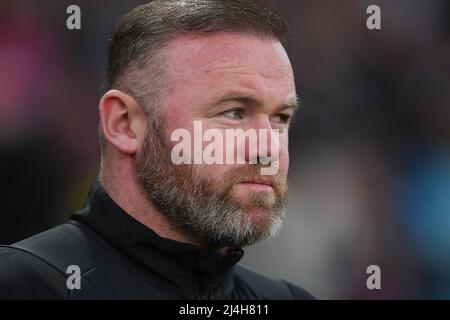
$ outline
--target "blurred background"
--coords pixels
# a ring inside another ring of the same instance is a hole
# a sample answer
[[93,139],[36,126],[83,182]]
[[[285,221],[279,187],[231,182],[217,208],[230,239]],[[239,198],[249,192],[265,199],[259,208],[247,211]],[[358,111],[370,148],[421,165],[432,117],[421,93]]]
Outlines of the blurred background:
[[[317,0],[256,1],[267,5],[287,18],[291,26],[287,49],[295,71],[297,88],[302,102],[290,134],[290,201],[284,227],[277,238],[247,249],[242,264],[276,278],[284,278],[300,285],[321,299],[450,299],[450,1],[440,0],[353,1]],[[66,221],[73,211],[83,206],[89,186],[98,171],[99,151],[97,133],[99,92],[106,60],[106,43],[112,28],[119,17],[143,1],[65,1],[0,1],[0,244],[12,243]],[[374,3],[381,8],[381,30],[368,30],[366,7]],[[81,8],[81,30],[68,30],[66,8],[75,3]],[[373,264],[381,267],[381,290],[367,290],[367,267]]]

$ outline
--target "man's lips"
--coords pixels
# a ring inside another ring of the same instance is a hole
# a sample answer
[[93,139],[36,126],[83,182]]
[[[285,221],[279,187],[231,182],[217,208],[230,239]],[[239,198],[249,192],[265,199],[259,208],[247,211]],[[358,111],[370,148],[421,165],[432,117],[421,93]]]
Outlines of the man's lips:
[[273,181],[269,179],[261,179],[260,178],[256,179],[246,180],[239,183],[241,184],[258,187],[271,188],[273,187]]

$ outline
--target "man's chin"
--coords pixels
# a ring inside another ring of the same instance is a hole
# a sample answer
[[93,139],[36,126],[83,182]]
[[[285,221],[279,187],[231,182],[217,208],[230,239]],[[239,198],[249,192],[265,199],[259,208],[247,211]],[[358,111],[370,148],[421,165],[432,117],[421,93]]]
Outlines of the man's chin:
[[[241,213],[242,212],[255,223],[262,224],[260,223],[266,224],[270,224],[270,222],[274,213],[274,204],[275,200],[266,198],[264,200],[260,199],[256,199],[253,197],[243,199],[241,198],[235,202],[238,204]],[[267,203],[261,203],[261,201],[265,201]]]
[[251,217],[252,220],[263,221],[270,221],[270,216],[271,218],[272,213],[270,208],[261,207],[257,207],[253,206],[254,207],[243,207],[242,211],[243,210],[247,216]]

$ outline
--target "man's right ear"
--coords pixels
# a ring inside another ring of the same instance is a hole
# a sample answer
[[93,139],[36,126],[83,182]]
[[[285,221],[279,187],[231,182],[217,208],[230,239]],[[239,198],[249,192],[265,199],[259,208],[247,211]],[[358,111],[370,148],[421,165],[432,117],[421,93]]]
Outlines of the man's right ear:
[[144,142],[146,130],[146,117],[143,109],[132,96],[118,90],[110,90],[103,95],[99,104],[99,115],[104,137],[110,144],[122,153],[131,155],[136,153]]

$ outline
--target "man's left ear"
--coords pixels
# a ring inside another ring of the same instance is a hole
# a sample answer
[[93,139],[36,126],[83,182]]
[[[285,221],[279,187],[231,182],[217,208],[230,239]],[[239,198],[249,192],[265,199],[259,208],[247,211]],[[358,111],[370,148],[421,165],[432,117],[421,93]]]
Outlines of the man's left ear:
[[111,90],[104,94],[99,104],[99,114],[103,132],[105,139],[117,150],[128,155],[135,154],[140,149],[144,142],[147,126],[147,122],[145,113],[143,109],[133,97],[119,90]]

